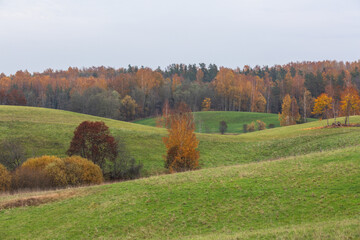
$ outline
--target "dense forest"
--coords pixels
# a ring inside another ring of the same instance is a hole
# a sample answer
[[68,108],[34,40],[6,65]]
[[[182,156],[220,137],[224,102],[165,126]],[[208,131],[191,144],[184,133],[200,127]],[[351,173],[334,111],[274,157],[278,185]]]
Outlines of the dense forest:
[[285,65],[245,67],[234,69],[219,67],[214,64],[203,64],[196,65],[172,64],[163,70],[159,68],[154,70],[144,67],[129,66],[125,68],[116,69],[107,67],[75,68],[70,67],[66,70],[56,70],[49,69],[41,73],[30,73],[26,71],[19,71],[12,75],[0,74],[0,104],[33,106],[67,110],[99,116],[130,121],[139,118],[159,115],[164,105],[173,106],[177,103],[184,102],[194,111],[199,111],[203,108],[214,110],[231,111],[245,111],[275,113],[281,112],[281,106],[283,99],[287,94],[296,99],[302,119],[310,116],[314,98],[325,92],[334,99],[334,104],[339,104],[341,92],[346,88],[350,86],[360,90],[360,62],[318,61],[320,62],[302,62],[290,63]]

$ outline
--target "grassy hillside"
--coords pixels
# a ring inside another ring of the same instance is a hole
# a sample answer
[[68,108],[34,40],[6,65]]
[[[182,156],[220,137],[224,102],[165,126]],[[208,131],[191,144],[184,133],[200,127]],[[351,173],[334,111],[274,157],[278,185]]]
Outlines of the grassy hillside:
[[[165,153],[162,138],[168,132],[164,129],[108,119],[65,111],[41,108],[6,106],[0,106],[0,139],[16,138],[27,147],[28,156],[37,156],[47,154],[64,156],[73,135],[74,130],[78,124],[85,120],[98,121],[103,121],[109,126],[112,133],[117,136],[121,136],[127,143],[129,149],[133,156],[144,164],[144,173],[149,175],[164,171],[162,157]],[[202,168],[230,165],[253,162],[295,155],[300,155],[325,150],[342,148],[359,144],[360,140],[360,128],[351,127],[347,128],[317,129],[317,127],[326,125],[326,121],[316,121],[310,123],[293,126],[270,129],[258,132],[235,135],[201,134],[197,134],[200,141],[199,148],[201,154],[200,161]],[[360,122],[360,117],[351,117],[351,122]]]
[[[227,167],[212,168],[178,174],[158,176],[132,181],[79,189],[80,194],[65,199],[35,207],[25,207],[0,210],[0,236],[4,239],[148,239],[245,239],[252,238],[271,239],[275,238],[290,239],[360,239],[360,146],[355,146],[332,151],[324,151],[299,157],[291,157],[278,160]],[[7,196],[0,196],[0,203],[15,198]],[[72,190],[61,190],[66,193]]]
[[[219,121],[225,121],[228,126],[227,133],[243,133],[243,124],[249,124],[254,121],[260,120],[266,123],[267,127],[271,124],[275,124],[275,127],[279,127],[280,125],[277,114],[258,113],[248,112],[234,112],[230,111],[226,112],[213,111],[209,111],[205,112],[195,112],[194,115],[196,126],[196,132],[201,133],[219,133]],[[134,123],[150,126],[156,126],[156,118],[149,118],[145,119],[134,121]],[[313,121],[316,119],[309,119],[309,121]]]

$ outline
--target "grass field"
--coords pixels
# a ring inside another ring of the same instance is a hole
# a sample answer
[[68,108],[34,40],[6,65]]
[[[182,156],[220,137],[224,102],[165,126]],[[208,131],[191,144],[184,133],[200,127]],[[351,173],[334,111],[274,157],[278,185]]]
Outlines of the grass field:
[[[203,112],[197,112],[193,113],[196,125],[196,132],[201,133],[219,133],[219,125],[220,121],[225,121],[228,127],[226,133],[243,133],[243,124],[249,124],[254,121],[260,120],[266,123],[267,129],[271,123],[276,127],[280,127],[280,125],[277,114],[258,113],[252,112],[237,112],[229,111],[225,112],[213,111],[207,111]],[[145,119],[134,121],[134,123],[150,126],[156,126],[156,118],[149,118]],[[310,122],[315,121],[315,119],[309,118],[308,121]]]
[[[250,239],[360,239],[360,146],[332,150],[256,163],[251,163],[228,167],[209,168],[197,171],[169,175],[155,176],[138,180],[79,189],[79,194],[68,198],[38,206],[7,209],[0,210],[0,236],[4,239]],[[0,204],[21,197],[28,197],[32,195],[28,193],[23,195],[7,196],[0,196]],[[73,190],[59,190],[65,194]]]
[[[114,120],[59,110],[40,108],[9,106],[0,106],[0,139],[15,138],[26,147],[28,156],[51,155],[64,156],[72,138],[74,129],[83,121],[87,120],[96,121],[104,121],[109,127],[113,135],[122,137],[126,142],[131,153],[136,159],[144,164],[144,175],[152,175],[164,172],[163,159],[165,152],[162,139],[168,133],[165,129]],[[200,162],[202,168],[232,165],[236,164],[254,162],[296,155],[301,155],[313,152],[342,148],[359,144],[360,140],[360,128],[351,127],[347,128],[315,129],[317,127],[326,125],[326,121],[315,121],[310,123],[237,135],[201,134],[196,134],[199,140]],[[360,117],[351,117],[351,123],[360,122]]]

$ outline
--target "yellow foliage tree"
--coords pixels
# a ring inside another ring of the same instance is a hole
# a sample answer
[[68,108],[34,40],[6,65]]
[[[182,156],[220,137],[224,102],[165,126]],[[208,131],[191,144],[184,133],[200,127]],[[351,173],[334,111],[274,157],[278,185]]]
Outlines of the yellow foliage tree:
[[341,95],[340,107],[343,114],[344,116],[345,114],[345,124],[349,124],[350,123],[349,116],[352,114],[356,114],[360,109],[360,98],[358,92],[355,88],[351,87],[347,87]]
[[300,118],[299,110],[296,99],[293,97],[292,99],[288,93],[284,98],[283,100],[282,107],[282,112],[279,116],[280,125],[283,126],[294,125]]
[[202,103],[202,110],[205,111],[209,111],[211,107],[211,99],[209,98],[205,98]]
[[168,168],[171,173],[176,172],[196,169],[199,165],[198,161],[199,157],[199,151],[196,150],[199,142],[196,138],[195,132],[195,125],[192,113],[188,106],[184,103],[180,103],[178,107],[174,110],[171,113],[167,118],[167,123],[169,136],[163,138],[163,140],[167,149],[167,154],[165,157],[165,167]]
[[327,119],[327,125],[329,125],[328,119],[329,117],[330,110],[332,109],[333,105],[332,106],[333,100],[333,98],[328,96],[325,92],[315,99],[315,102],[312,114],[318,114],[323,116],[325,115]]

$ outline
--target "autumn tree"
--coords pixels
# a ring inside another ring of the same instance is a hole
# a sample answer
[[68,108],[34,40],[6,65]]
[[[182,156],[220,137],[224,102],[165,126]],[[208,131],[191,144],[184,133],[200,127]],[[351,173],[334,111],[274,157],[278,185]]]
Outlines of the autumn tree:
[[205,98],[202,103],[202,110],[205,111],[209,111],[211,107],[211,99],[209,98]]
[[136,102],[131,96],[127,95],[121,100],[121,107],[120,111],[124,119],[128,121],[134,119],[136,115],[136,110],[138,106]]
[[279,117],[280,125],[283,126],[294,125],[300,118],[299,109],[295,97],[291,98],[289,94],[288,94],[284,97],[282,105],[282,111],[280,115],[279,113]]
[[308,91],[305,87],[303,93],[303,94],[300,99],[302,104],[300,104],[302,110],[303,118],[304,122],[307,122],[307,116],[308,118],[311,112],[312,106],[312,105],[314,102],[314,100],[311,95],[310,91]]
[[331,97],[329,97],[325,92],[315,99],[315,101],[314,106],[312,114],[318,114],[327,118],[327,125],[329,125],[328,119],[329,117],[330,110],[332,109],[333,105],[332,106],[333,98]]
[[71,142],[69,149],[67,151],[68,156],[79,155],[92,161],[103,169],[107,160],[114,161],[116,158],[118,153],[117,148],[117,144],[114,138],[110,133],[109,129],[104,122],[98,122],[84,121],[78,126],[74,132],[74,136]]
[[195,124],[192,113],[189,107],[184,103],[180,103],[171,113],[168,117],[167,120],[168,131],[169,135],[163,138],[163,140],[167,149],[167,154],[165,157],[165,167],[168,168],[171,173],[176,172],[189,170],[193,170],[199,167],[199,151],[195,149],[197,149],[199,141],[196,139],[195,130]]
[[353,87],[348,87],[342,92],[341,96],[340,107],[342,112],[345,116],[345,124],[349,124],[350,123],[350,119],[349,118],[351,114],[353,114],[357,113],[360,109],[360,98],[357,90]]

